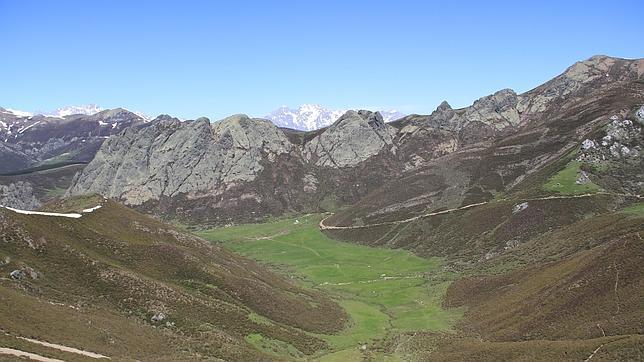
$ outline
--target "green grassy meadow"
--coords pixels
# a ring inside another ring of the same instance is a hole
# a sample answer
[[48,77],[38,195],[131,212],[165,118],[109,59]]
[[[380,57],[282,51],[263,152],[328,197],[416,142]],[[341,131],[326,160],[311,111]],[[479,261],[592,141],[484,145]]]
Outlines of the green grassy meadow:
[[579,161],[573,160],[566,165],[566,167],[550,178],[543,186],[545,190],[563,194],[583,194],[596,192],[602,190],[599,186],[591,182],[584,184],[577,184],[576,182],[578,177],[581,172],[580,168],[581,164]]
[[317,214],[277,220],[261,224],[249,224],[208,230],[198,233],[203,237],[214,242],[222,242],[227,248],[270,266],[290,278],[301,281],[306,286],[323,290],[336,299],[352,318],[350,324],[339,334],[318,336],[326,340],[336,354],[328,354],[326,358],[352,355],[352,350],[363,344],[370,344],[376,339],[382,339],[389,333],[423,330],[448,332],[463,313],[459,310],[446,310],[441,307],[442,298],[450,282],[442,278],[440,282],[431,282],[429,276],[442,273],[441,260],[437,258],[427,259],[421,258],[408,251],[369,247],[341,242],[329,238],[319,231],[318,224],[323,216]]
[[635,217],[640,217],[644,216],[644,202],[639,202],[620,210],[620,213]]

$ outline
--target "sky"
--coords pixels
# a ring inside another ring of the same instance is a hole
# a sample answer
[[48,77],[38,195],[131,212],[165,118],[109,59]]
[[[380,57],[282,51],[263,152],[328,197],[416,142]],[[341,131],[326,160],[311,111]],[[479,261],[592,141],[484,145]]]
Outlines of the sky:
[[397,109],[406,113],[430,113],[445,99],[454,107],[468,106],[476,99],[507,87],[523,93],[557,75],[575,62],[599,54],[628,58],[644,58],[644,1],[505,1],[332,1],[105,1],[64,1],[0,0],[0,106],[28,111],[48,111],[62,106],[94,103],[106,108],[122,107],[154,116],[163,113],[188,119],[206,116],[214,120],[239,112],[259,117],[283,105],[295,107],[308,102],[334,108]]

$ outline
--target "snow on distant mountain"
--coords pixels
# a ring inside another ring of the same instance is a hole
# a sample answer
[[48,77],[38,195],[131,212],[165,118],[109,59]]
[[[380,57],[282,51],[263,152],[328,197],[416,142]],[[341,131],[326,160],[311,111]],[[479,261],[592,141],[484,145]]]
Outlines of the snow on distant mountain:
[[[22,111],[13,109],[0,107],[0,115],[3,114],[10,116],[22,118],[34,117],[38,115],[55,118],[63,118],[74,115],[86,115],[90,116],[106,110],[106,109],[94,104],[86,104],[88,105],[68,106],[59,108],[53,111],[45,112],[41,111],[31,112]],[[141,112],[132,111],[128,111],[137,115],[145,120],[146,122],[152,120],[149,116]],[[2,126],[1,122],[0,126]]]
[[[296,109],[292,109],[286,106],[282,106],[264,117],[280,127],[284,127],[299,130],[310,131],[322,128],[330,125],[348,110],[341,109],[337,110],[329,109],[319,105],[305,104]],[[380,111],[386,123],[401,118],[406,115],[394,110],[382,110]]]
[[22,111],[6,108],[7,109],[3,108],[0,107],[0,113],[2,113],[12,115],[16,117],[29,117],[33,115],[32,113],[28,112]]
[[87,104],[89,105],[71,106],[63,107],[59,108],[51,112],[41,113],[45,116],[56,117],[63,117],[71,115],[81,114],[86,115],[93,115],[105,109],[100,107],[95,104]]
[[381,115],[382,115],[385,122],[392,122],[397,120],[406,116],[407,115],[403,113],[396,110],[380,110]]
[[[107,110],[95,104],[87,104],[89,105],[70,106],[59,108],[52,112],[46,113],[42,113],[42,115],[50,117],[56,117],[61,118],[66,117],[72,115],[93,115],[105,110]],[[127,111],[133,113],[142,118],[146,121],[150,121],[150,117],[143,113],[134,111]]]

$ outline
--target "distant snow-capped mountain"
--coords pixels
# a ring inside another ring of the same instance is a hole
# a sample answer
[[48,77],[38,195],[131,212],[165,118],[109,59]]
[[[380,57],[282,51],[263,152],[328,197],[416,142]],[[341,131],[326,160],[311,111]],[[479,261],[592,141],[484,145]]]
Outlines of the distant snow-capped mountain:
[[[305,104],[296,109],[292,109],[286,106],[282,106],[264,117],[280,127],[284,127],[299,130],[310,131],[322,128],[330,125],[348,110],[342,109],[332,110],[319,105]],[[380,110],[384,120],[388,122],[401,118],[406,115],[395,110]]]
[[43,115],[53,117],[63,117],[71,115],[81,114],[86,115],[92,115],[98,113],[104,109],[100,107],[95,104],[87,104],[89,105],[72,106],[68,106],[59,108],[51,112],[45,112],[41,114]]
[[[74,115],[85,115],[90,116],[101,112],[107,110],[95,104],[86,104],[88,105],[70,106],[62,107],[52,111],[45,112],[43,111],[29,112],[6,108],[0,108],[0,114],[11,115],[17,117],[31,117],[39,115],[47,117],[59,118],[63,118]],[[137,115],[147,121],[152,120],[149,116],[141,112],[133,111],[128,111]]]

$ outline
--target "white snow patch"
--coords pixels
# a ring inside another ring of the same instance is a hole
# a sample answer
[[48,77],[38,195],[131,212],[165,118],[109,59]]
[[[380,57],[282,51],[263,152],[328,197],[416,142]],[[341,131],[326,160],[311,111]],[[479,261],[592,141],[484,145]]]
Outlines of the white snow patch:
[[83,215],[76,213],[63,213],[45,212],[33,211],[17,209],[1,205],[0,206],[11,211],[21,214],[32,215],[53,216],[60,217],[75,218],[79,218]]
[[7,112],[19,117],[28,117],[33,116],[33,114],[29,112],[22,111],[6,108],[6,110]]
[[22,128],[18,130],[18,133],[21,134],[27,130],[31,128],[40,123],[40,121],[39,121],[37,122],[36,122],[28,126]]
[[62,118],[67,116],[79,114],[86,115],[92,115],[98,113],[104,109],[94,104],[87,104],[89,105],[73,106],[68,106],[59,108],[54,111],[43,114],[44,116]]
[[98,205],[96,206],[91,208],[85,209],[82,210],[82,213],[90,213],[101,208],[102,206],[103,205]]

